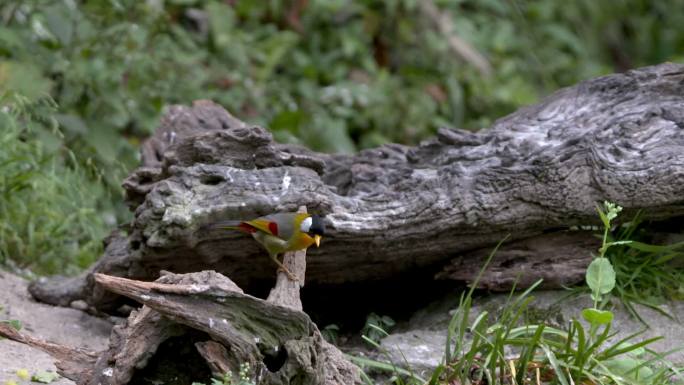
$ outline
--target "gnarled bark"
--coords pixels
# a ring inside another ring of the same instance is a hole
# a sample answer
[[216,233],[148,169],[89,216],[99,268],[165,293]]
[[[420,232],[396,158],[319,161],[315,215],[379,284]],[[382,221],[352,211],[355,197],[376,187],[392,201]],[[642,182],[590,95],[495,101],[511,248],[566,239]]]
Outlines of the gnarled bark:
[[[213,269],[233,277],[241,286],[270,277],[274,268],[251,237],[225,231],[201,232],[202,225],[215,220],[248,218],[279,211],[294,211],[300,204],[326,216],[329,232],[319,249],[311,250],[307,274],[307,286],[387,279],[393,275],[425,267],[448,266],[443,276],[467,280],[469,276],[455,272],[451,259],[493,245],[510,232],[512,242],[570,226],[596,223],[595,203],[608,199],[625,207],[626,216],[642,208],[645,218],[664,218],[684,214],[684,65],[664,64],[590,80],[559,91],[540,102],[496,121],[491,128],[477,132],[443,129],[435,137],[415,147],[391,144],[349,155],[320,154],[300,147],[275,143],[267,130],[242,123],[217,106],[204,101],[191,107],[173,107],[158,131],[177,140],[155,142],[156,161],[148,161],[124,182],[130,203],[137,206],[128,236],[119,235],[92,271],[137,278],[156,277],[160,269],[185,272]],[[91,280],[79,294],[98,307],[112,299],[97,294]],[[52,303],[48,282],[32,287],[35,296]],[[540,270],[522,270],[514,263],[506,268],[521,273],[527,283],[535,280]],[[566,269],[558,268],[557,274],[565,274]],[[568,283],[566,278],[560,277],[557,282]],[[490,282],[490,287],[506,285]]]
[[[97,353],[47,342],[13,330],[9,325],[0,324],[0,335],[42,349],[56,358],[60,374],[75,381],[79,385],[126,385],[133,379],[138,370],[145,369],[157,354],[161,344],[173,337],[187,337],[181,346],[195,348],[215,377],[221,377],[227,372],[237,373],[245,363],[249,365],[248,374],[255,383],[270,385],[321,385],[353,384],[359,382],[358,368],[349,362],[339,350],[325,341],[316,326],[302,310],[299,295],[300,284],[285,285],[286,273],[279,274],[279,283],[266,301],[246,294],[227,277],[210,270],[179,275],[167,272],[154,282],[145,282],[99,274],[92,275],[99,286],[144,304],[140,310],[131,313],[125,324],[113,327],[108,350]],[[305,251],[288,253],[284,257],[286,265],[298,267],[294,272],[303,279]],[[153,380],[165,373],[163,369],[149,374]],[[177,356],[171,365],[184,365]],[[209,379],[191,377],[187,380],[204,381]]]

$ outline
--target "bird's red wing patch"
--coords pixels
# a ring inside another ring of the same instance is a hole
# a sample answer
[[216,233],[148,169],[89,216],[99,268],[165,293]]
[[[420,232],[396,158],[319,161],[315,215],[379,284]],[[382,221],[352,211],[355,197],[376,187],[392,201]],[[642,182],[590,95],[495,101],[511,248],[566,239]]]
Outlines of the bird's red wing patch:
[[278,236],[278,226],[276,222],[269,222],[268,225],[269,230],[273,236]]
[[249,224],[244,222],[242,222],[238,227],[243,231],[247,233],[254,233],[259,230],[256,229],[256,228]]
[[256,219],[254,220],[243,222],[257,230],[276,236],[278,235],[278,227],[277,223],[269,220],[263,219]]

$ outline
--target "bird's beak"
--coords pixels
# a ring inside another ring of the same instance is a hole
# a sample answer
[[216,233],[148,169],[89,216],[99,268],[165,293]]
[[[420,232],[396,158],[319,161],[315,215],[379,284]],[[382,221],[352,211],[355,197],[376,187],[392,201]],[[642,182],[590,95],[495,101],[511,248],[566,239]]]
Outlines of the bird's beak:
[[321,246],[320,245],[321,237],[320,235],[315,235],[314,237],[314,241],[317,247]]

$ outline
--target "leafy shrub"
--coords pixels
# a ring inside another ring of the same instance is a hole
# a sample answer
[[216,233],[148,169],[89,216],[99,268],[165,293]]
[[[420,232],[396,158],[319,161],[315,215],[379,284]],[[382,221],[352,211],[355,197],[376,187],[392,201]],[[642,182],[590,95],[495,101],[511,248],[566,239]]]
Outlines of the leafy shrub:
[[582,1],[568,4],[559,0],[529,3],[499,0],[479,1],[436,1],[452,22],[455,33],[488,57],[495,72],[486,77],[454,53],[447,44],[448,37],[434,29],[432,20],[420,13],[417,0],[328,1],[324,0],[271,2],[178,0],[156,1],[121,0],[117,1],[34,0],[3,2],[0,30],[0,56],[6,58],[5,73],[36,92],[50,92],[58,104],[67,142],[94,153],[107,165],[121,158],[128,167],[135,164],[134,149],[138,139],[150,133],[165,104],[188,103],[197,98],[213,98],[242,118],[272,128],[281,140],[300,141],[314,148],[329,151],[347,151],[388,141],[415,143],[442,125],[476,128],[488,125],[493,120],[558,88],[600,74],[668,60],[681,60],[684,46],[684,16],[668,11],[677,5],[641,0],[630,0],[617,3]]
[[[54,129],[50,134],[33,130],[38,121],[50,125],[50,115],[44,114],[52,108],[52,103],[47,100],[42,100],[35,105],[18,105],[0,110],[0,187],[0,263],[12,263],[21,268],[31,268],[40,273],[74,273],[89,265],[101,251],[101,240],[115,221],[112,205],[101,198],[107,197],[106,190],[93,169],[89,170],[79,165],[71,153],[58,146],[50,146],[60,135],[55,122],[51,124]],[[44,136],[53,134],[54,138],[49,139]]]

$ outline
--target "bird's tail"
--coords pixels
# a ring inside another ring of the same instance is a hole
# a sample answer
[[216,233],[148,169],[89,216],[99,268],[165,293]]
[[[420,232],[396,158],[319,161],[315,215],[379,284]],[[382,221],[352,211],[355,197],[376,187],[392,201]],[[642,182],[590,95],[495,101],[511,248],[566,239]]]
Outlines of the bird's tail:
[[238,220],[225,220],[221,221],[215,222],[209,224],[203,225],[200,230],[213,230],[222,229],[233,230],[244,231],[242,227],[242,222]]

